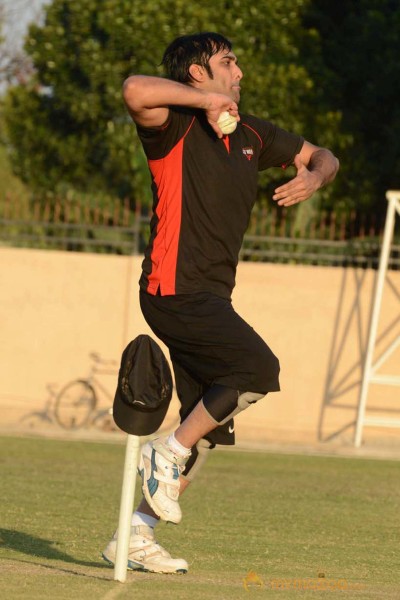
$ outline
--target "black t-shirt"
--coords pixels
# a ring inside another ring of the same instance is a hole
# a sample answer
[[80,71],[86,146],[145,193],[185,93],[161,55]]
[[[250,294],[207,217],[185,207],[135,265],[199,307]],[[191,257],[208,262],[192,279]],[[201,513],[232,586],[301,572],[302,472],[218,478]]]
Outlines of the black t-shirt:
[[154,199],[150,238],[143,263],[139,287],[151,294],[172,295],[207,291],[229,299],[234,285],[239,252],[257,194],[258,171],[290,164],[303,145],[303,138],[283,130],[270,123],[249,115],[240,114],[241,120],[233,133],[219,140],[201,111],[172,107],[166,124],[157,128],[136,127],[150,167]]

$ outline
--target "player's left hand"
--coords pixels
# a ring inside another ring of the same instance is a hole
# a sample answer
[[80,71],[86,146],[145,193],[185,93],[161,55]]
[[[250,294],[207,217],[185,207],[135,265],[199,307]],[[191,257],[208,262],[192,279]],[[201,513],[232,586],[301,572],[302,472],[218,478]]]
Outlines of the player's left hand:
[[273,200],[280,206],[290,206],[306,200],[311,197],[313,193],[321,187],[321,179],[317,172],[313,172],[307,169],[306,165],[302,161],[299,154],[297,154],[294,159],[294,165],[297,170],[297,175],[289,182],[277,188],[273,196]]

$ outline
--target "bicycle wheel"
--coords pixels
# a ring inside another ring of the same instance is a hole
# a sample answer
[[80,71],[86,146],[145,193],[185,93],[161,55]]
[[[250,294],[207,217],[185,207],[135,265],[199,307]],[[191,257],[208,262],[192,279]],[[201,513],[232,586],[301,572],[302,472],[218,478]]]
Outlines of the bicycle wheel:
[[112,414],[112,409],[106,409],[98,411],[98,412],[93,419],[91,424],[98,429],[102,431],[108,432],[115,431],[119,431],[119,429],[115,423]]
[[86,380],[76,380],[66,385],[60,392],[56,398],[54,412],[57,423],[65,429],[76,429],[84,427],[88,422],[90,416],[95,408],[97,401],[93,387]]

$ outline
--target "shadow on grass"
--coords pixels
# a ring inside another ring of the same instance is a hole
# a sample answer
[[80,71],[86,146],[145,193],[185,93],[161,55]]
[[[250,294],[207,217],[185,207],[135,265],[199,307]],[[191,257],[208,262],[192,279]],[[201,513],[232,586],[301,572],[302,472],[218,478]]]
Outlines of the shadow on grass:
[[13,530],[0,528],[0,543],[3,548],[7,548],[29,555],[36,557],[40,557],[52,560],[56,560],[88,567],[97,567],[108,568],[104,562],[91,562],[78,560],[71,556],[59,550],[53,546],[55,540],[49,540],[36,537],[29,534]]

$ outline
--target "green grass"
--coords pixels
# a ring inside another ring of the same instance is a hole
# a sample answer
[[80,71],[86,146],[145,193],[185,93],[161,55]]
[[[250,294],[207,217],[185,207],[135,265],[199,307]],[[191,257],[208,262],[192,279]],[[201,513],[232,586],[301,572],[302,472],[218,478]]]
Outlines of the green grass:
[[[168,576],[129,572],[125,585],[113,581],[113,571],[100,560],[100,554],[117,524],[124,453],[122,445],[8,437],[0,439],[2,462],[2,482],[0,567],[2,571],[0,593],[3,599],[113,600],[117,599],[230,600],[250,598],[343,598],[400,599],[399,550],[399,462],[214,451],[206,467],[181,500],[184,518],[179,526],[159,524],[158,539],[174,554],[188,559],[190,570],[186,576]],[[330,586],[347,585],[349,590],[322,591],[304,590],[305,585],[321,585],[321,572]],[[261,579],[264,585],[244,588],[243,580],[251,570]],[[288,589],[272,589],[274,582]]]

